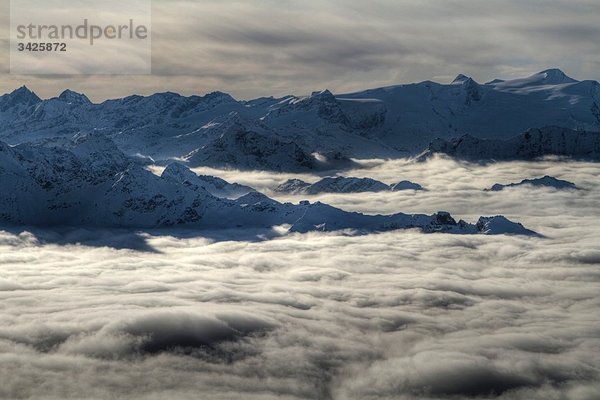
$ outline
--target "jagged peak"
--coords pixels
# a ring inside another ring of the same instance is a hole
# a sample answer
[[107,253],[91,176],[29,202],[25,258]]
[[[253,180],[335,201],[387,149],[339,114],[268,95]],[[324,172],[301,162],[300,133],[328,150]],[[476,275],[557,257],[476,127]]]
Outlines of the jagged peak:
[[22,86],[12,91],[11,94],[17,94],[22,93],[35,94],[34,92],[29,89],[26,85],[22,85]]
[[168,164],[162,173],[161,178],[171,182],[179,184],[198,185],[199,177],[196,173],[183,164],[179,162],[173,162]]
[[65,89],[58,97],[58,99],[72,104],[91,104],[91,102],[88,97],[81,93],[76,92],[69,89]]
[[333,95],[331,91],[327,89],[324,89],[324,90],[312,92],[310,97],[333,97]]
[[472,80],[472,78],[463,74],[458,74],[455,79],[450,83],[453,84],[462,84],[466,82],[467,81]]
[[11,103],[16,104],[22,104],[31,105],[42,101],[34,92],[30,90],[27,86],[24,85],[14,90],[10,94],[5,94],[2,98],[10,99]]
[[301,97],[300,98],[294,97],[289,100],[289,104],[313,104],[330,103],[335,102],[336,98],[330,90],[326,89],[325,90],[317,91],[312,92],[309,96]]

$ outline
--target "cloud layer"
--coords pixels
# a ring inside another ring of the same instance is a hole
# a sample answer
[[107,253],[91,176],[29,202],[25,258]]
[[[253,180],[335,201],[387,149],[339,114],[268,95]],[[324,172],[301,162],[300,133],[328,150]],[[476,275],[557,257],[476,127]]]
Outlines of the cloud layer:
[[[216,399],[414,399],[475,398],[592,400],[600,390],[600,345],[598,285],[600,281],[599,222],[595,209],[600,200],[598,169],[585,163],[510,163],[481,167],[439,159],[426,164],[399,165],[374,161],[370,175],[387,182],[409,177],[429,188],[429,192],[386,196],[329,197],[338,203],[369,211],[410,210],[430,211],[439,208],[465,215],[491,210],[506,212],[545,234],[546,238],[427,235],[406,231],[356,237],[333,234],[294,235],[268,241],[248,242],[214,241],[204,238],[182,238],[175,234],[141,234],[151,251],[101,247],[93,232],[45,233],[44,242],[30,233],[0,232],[0,365],[0,394],[0,398],[194,399],[200,396]],[[552,190],[516,188],[493,194],[480,191],[496,181],[508,182],[549,173],[573,181],[587,190],[567,194]],[[240,175],[248,183],[278,181],[280,176]],[[140,234],[117,232],[122,242],[131,240],[136,248]]]
[[[0,76],[0,90],[8,91],[25,82],[44,96],[53,96],[66,87],[85,92],[96,100],[136,93],[146,94],[165,89],[187,93],[202,93],[218,89],[230,92],[239,98],[252,98],[266,95],[303,94],[328,87],[338,93],[378,86],[431,79],[447,82],[460,72],[470,75],[481,81],[522,76],[551,67],[559,67],[576,78],[600,80],[597,15],[600,11],[600,4],[593,0],[573,2],[566,0],[531,1],[505,0],[478,1],[474,0],[441,1],[380,0],[365,2],[356,0],[302,1],[223,1],[155,0],[153,4],[153,76],[127,77],[87,77],[83,76],[39,77]],[[8,26],[8,13],[0,13],[0,25]],[[114,55],[107,55],[107,59],[118,62]],[[4,40],[6,33],[0,32],[0,40]]]

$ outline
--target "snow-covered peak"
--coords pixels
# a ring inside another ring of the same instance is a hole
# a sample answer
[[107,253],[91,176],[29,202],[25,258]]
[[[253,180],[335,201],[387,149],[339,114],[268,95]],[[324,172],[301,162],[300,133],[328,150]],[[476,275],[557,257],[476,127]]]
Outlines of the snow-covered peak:
[[349,124],[348,118],[343,111],[339,102],[330,90],[324,90],[322,91],[314,92],[309,96],[299,98],[293,97],[283,100],[263,119],[275,125],[294,123],[296,124],[302,121],[301,124],[310,129],[316,129],[322,122],[329,123]]
[[361,178],[336,176],[338,177],[326,177],[315,183],[306,189],[307,194],[332,193],[350,193],[371,192],[388,191],[390,186],[370,178]]
[[485,191],[501,191],[507,188],[517,187],[522,186],[545,187],[549,187],[560,190],[578,190],[578,187],[574,183],[564,180],[559,179],[547,175],[541,178],[529,179],[525,179],[518,183],[513,183],[504,185],[496,183],[489,189],[485,189]]
[[379,181],[369,178],[362,178],[337,176],[335,177],[326,177],[312,184],[310,184],[298,179],[291,179],[283,183],[274,189],[275,192],[294,194],[300,194],[315,195],[323,193],[353,193],[376,192],[392,191],[411,190],[424,190],[420,185],[406,180],[395,184],[389,185]]
[[394,191],[411,190],[416,190],[420,191],[425,189],[421,186],[422,185],[406,180],[404,180],[390,186],[390,190]]
[[515,235],[538,236],[536,233],[524,227],[522,224],[511,221],[504,216],[498,215],[500,216],[486,217],[481,217],[476,224],[478,231],[484,234],[500,234]]
[[334,96],[330,90],[326,89],[324,89],[324,90],[312,92],[310,97],[316,98],[329,99],[334,97]]
[[18,105],[23,105],[28,106],[33,105],[41,101],[41,100],[34,92],[30,90],[25,86],[21,86],[21,87],[8,94],[0,96],[0,106],[4,109],[12,107]]
[[180,163],[175,162],[168,165],[163,172],[161,176],[163,178],[177,183],[181,183],[188,182],[192,183],[198,178],[196,174],[186,167]]
[[92,104],[88,97],[83,94],[67,89],[58,96],[58,99],[70,104],[77,105]]
[[562,70],[556,68],[548,69],[532,75],[538,77],[543,77],[542,82],[546,84],[557,84],[570,83],[574,83],[578,82],[578,81],[566,75]]
[[324,90],[316,91],[312,92],[309,96],[301,97],[292,97],[284,99],[280,104],[289,104],[301,106],[305,107],[314,104],[333,103],[337,100],[331,91],[327,89]]
[[465,105],[471,105],[475,101],[480,101],[482,96],[479,84],[471,78],[463,75],[459,75],[453,82],[452,85],[460,85],[461,91],[463,95]]
[[276,192],[294,194],[304,193],[304,191],[312,185],[302,180],[293,178],[288,180],[285,182],[277,186],[274,190]]
[[495,78],[497,79],[494,79],[490,81],[485,83],[485,85],[493,85],[505,82],[506,81],[501,79]]
[[471,78],[463,74],[460,74],[456,76],[456,78],[450,83],[453,84],[461,84],[471,79]]
[[[531,75],[524,78],[502,81],[496,80],[493,84],[497,89],[502,90],[514,91],[516,89],[524,89],[533,88],[537,90],[538,87],[550,87],[560,85],[579,83],[580,82],[568,76],[562,71],[559,69],[549,69]],[[525,91],[521,93],[528,93]]]

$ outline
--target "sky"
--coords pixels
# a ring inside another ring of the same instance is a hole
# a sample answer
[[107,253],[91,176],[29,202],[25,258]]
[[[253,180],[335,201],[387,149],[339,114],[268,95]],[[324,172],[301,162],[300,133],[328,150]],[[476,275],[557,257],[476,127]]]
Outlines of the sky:
[[[66,88],[86,93],[94,102],[126,95],[173,91],[188,95],[221,90],[241,100],[272,95],[301,94],[327,88],[338,94],[374,87],[427,80],[449,82],[460,72],[482,82],[497,78],[515,78],[553,67],[560,68],[575,79],[600,79],[600,26],[598,22],[600,2],[593,0],[425,0],[421,1],[407,0],[332,0],[324,1],[260,0],[226,1],[154,0],[152,14],[152,74],[135,76],[92,76],[88,75],[22,76],[8,74],[8,29],[10,22],[7,0],[1,0],[0,21],[0,44],[4,49],[0,54],[0,93],[8,92],[24,84],[44,98],[55,96]],[[119,62],[118,56],[107,54],[107,60]],[[64,8],[68,9],[70,1],[64,0]]]

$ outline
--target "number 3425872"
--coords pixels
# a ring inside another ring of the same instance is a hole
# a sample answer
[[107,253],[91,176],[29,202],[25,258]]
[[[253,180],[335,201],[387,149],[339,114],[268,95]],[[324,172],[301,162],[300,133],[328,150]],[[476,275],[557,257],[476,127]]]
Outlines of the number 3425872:
[[17,50],[20,52],[28,51],[29,52],[56,52],[60,51],[63,52],[67,51],[66,43],[17,43]]

